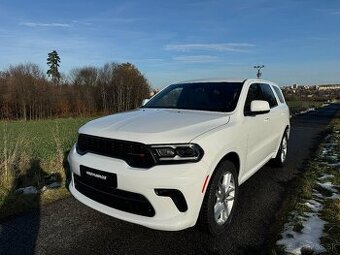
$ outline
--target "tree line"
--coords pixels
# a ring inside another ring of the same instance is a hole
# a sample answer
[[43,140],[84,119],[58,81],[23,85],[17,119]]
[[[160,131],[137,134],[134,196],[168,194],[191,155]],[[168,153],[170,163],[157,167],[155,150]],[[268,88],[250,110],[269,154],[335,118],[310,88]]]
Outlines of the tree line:
[[59,117],[80,116],[85,116],[99,114],[106,114],[130,110],[135,108],[141,105],[143,99],[149,96],[150,91],[150,87],[146,79],[134,65],[130,63],[117,64],[113,63],[106,64],[101,67],[88,66],[79,68],[72,69],[68,75],[62,75],[56,79],[48,79],[42,69],[37,64],[30,63],[11,66],[5,70],[0,72],[0,119],[13,119],[34,120]]

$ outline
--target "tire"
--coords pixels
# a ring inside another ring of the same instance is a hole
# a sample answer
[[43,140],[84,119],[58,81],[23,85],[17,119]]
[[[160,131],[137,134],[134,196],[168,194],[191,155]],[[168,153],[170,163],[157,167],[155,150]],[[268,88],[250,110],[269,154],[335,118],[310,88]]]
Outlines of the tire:
[[286,161],[288,150],[288,139],[287,132],[285,132],[281,141],[280,146],[280,147],[276,156],[273,160],[273,162],[274,166],[279,167],[283,167]]
[[[202,205],[198,221],[198,226],[200,229],[213,235],[219,235],[225,232],[233,217],[238,198],[238,176],[235,165],[230,161],[227,160],[220,163],[215,170],[207,189]],[[227,185],[223,185],[224,181]]]

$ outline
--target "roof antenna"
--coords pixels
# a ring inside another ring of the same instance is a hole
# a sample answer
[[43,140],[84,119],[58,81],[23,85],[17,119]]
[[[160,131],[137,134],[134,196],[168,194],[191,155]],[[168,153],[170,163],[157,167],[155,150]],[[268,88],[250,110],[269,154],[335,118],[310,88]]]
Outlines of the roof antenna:
[[264,65],[258,65],[253,67],[257,70],[257,74],[256,75],[258,79],[260,79],[262,75],[261,70],[261,69],[265,67]]

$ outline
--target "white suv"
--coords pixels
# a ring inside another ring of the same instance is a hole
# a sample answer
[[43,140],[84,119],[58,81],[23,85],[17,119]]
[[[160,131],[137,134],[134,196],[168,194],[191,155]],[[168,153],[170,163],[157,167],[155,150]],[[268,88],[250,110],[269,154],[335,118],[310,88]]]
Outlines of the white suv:
[[182,82],[168,86],[157,94],[141,108],[129,112],[114,114],[91,121],[80,128],[78,141],[72,149],[68,158],[72,173],[70,190],[75,198],[96,210],[120,219],[160,230],[179,230],[198,225],[213,234],[219,234],[224,231],[232,218],[238,198],[238,187],[271,159],[280,167],[286,159],[290,125],[289,120],[289,110],[279,87],[272,82],[256,79],[246,80],[213,80]]

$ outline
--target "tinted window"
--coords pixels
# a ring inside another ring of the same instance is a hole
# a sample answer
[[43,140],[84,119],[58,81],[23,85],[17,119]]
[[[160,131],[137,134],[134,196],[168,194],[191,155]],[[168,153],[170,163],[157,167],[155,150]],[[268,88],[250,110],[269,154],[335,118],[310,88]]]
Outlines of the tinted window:
[[263,84],[259,85],[261,86],[262,93],[265,99],[264,100],[268,102],[270,106],[270,108],[272,108],[278,105],[277,101],[273,92],[271,88],[268,84]]
[[237,104],[241,89],[244,83],[209,82],[211,83],[199,83],[177,84],[171,85],[153,97],[143,108],[169,108],[180,109],[203,110],[212,111],[229,112],[234,110]]
[[275,90],[276,94],[278,97],[281,103],[282,103],[286,102],[284,101],[284,97],[282,93],[281,89],[276,86],[273,86],[274,90]]
[[261,84],[252,84],[249,88],[246,100],[245,105],[244,111],[245,115],[250,112],[250,105],[252,101],[257,100],[265,100],[264,95],[263,97],[262,91],[260,85]]
[[167,94],[160,98],[158,104],[162,107],[176,107],[178,100],[183,88],[179,87],[174,89]]

